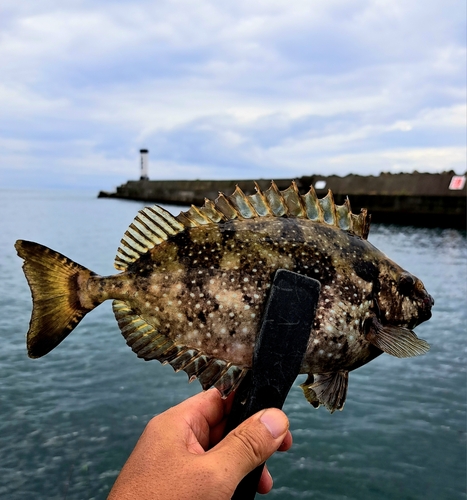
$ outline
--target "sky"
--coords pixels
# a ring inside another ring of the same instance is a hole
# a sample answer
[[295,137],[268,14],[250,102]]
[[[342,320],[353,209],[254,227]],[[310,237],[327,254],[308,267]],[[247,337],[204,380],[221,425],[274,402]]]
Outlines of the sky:
[[130,179],[139,179],[139,148],[149,148],[149,177],[153,179],[216,179],[295,178],[305,175],[378,174],[382,172],[466,172],[466,4],[458,0],[165,0],[3,0],[0,9],[0,188],[82,188],[111,190]]

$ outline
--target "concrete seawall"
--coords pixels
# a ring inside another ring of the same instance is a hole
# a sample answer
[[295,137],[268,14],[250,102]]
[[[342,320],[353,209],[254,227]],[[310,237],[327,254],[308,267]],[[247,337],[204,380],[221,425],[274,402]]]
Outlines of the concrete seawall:
[[[445,172],[440,174],[424,174],[420,173],[406,174],[382,174],[378,176],[369,176],[349,175],[344,177],[315,175],[302,177],[295,180],[301,193],[306,193],[310,186],[314,187],[320,198],[326,195],[328,188],[332,191],[336,202],[341,205],[348,195],[354,213],[358,213],[361,208],[367,208],[374,222],[379,222],[432,227],[441,227],[466,228],[466,185],[461,189],[454,190],[449,188],[455,172]],[[109,197],[159,203],[186,205],[203,205],[205,197],[214,200],[221,191],[229,196],[238,184],[246,194],[253,194],[255,190],[253,180],[227,180],[161,181],[141,180],[130,181],[118,187],[115,193],[100,192],[98,197]],[[282,191],[291,185],[292,179],[276,179],[276,183]],[[261,179],[257,181],[262,190],[266,190],[270,185],[270,180]]]

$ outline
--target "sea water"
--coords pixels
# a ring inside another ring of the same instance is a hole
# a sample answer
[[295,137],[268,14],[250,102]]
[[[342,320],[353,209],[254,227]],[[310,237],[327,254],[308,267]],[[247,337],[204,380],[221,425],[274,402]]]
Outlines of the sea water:
[[[13,246],[18,238],[44,243],[100,274],[114,274],[113,260],[121,237],[143,203],[96,198],[94,193],[78,191],[2,191],[0,200],[0,499],[104,499],[149,418],[201,390],[198,381],[188,385],[185,373],[174,374],[172,367],[137,359],[120,334],[108,301],[87,316],[62,344],[43,359],[31,360],[26,355],[25,338],[31,311],[30,293]],[[416,333],[432,345],[428,354],[416,358],[397,359],[385,354],[350,374],[347,402],[343,411],[330,414],[323,407],[316,410],[307,403],[298,384],[304,380],[300,377],[288,396],[284,409],[290,418],[294,442],[291,451],[274,455],[267,463],[275,481],[270,499],[375,500],[443,500],[466,499],[466,447],[467,245],[465,232],[449,229],[434,229],[373,225],[369,240],[402,266],[420,278],[436,300],[432,319],[416,328]],[[176,214],[181,207],[165,207]]]

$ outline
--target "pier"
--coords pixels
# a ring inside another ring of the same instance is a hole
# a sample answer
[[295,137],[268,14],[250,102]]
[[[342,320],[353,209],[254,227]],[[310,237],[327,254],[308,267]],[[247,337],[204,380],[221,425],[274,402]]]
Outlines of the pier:
[[[348,196],[354,213],[358,213],[361,208],[367,208],[372,217],[372,222],[431,227],[448,227],[466,229],[466,201],[467,197],[465,175],[457,176],[453,171],[436,174],[422,173],[383,173],[378,176],[349,175],[342,177],[335,175],[330,176],[312,175],[294,179],[301,193],[305,194],[312,185],[320,199],[331,189],[336,203],[342,204]],[[253,180],[150,180],[144,178],[134,181],[129,181],[117,188],[115,193],[100,191],[99,198],[108,197],[156,203],[183,205],[203,205],[205,197],[215,201],[220,191],[227,195],[232,193],[237,185],[247,194],[253,194],[255,189]],[[290,186],[293,179],[274,179],[279,189],[283,190]],[[266,190],[270,185],[271,179],[256,179],[261,189]]]

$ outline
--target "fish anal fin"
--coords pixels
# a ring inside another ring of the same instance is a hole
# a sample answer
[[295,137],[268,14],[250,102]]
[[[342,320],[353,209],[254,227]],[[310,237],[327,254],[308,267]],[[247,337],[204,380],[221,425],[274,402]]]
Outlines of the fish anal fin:
[[128,344],[138,357],[148,361],[154,358],[164,364],[169,363],[176,372],[182,370],[186,372],[190,382],[197,377],[204,390],[214,386],[220,391],[223,397],[227,397],[231,392],[237,388],[247,371],[222,359],[212,357],[195,348],[177,343],[148,323],[140,316],[124,301],[114,300],[113,305],[114,313],[122,333]]
[[368,341],[386,353],[399,358],[413,357],[427,353],[431,346],[423,339],[419,339],[413,331],[403,327],[387,325],[382,325],[374,318],[366,336]]
[[346,398],[348,385],[348,371],[333,372],[309,375],[308,379],[301,385],[307,400],[316,408],[322,404],[332,413],[336,410],[342,410],[344,406]]

